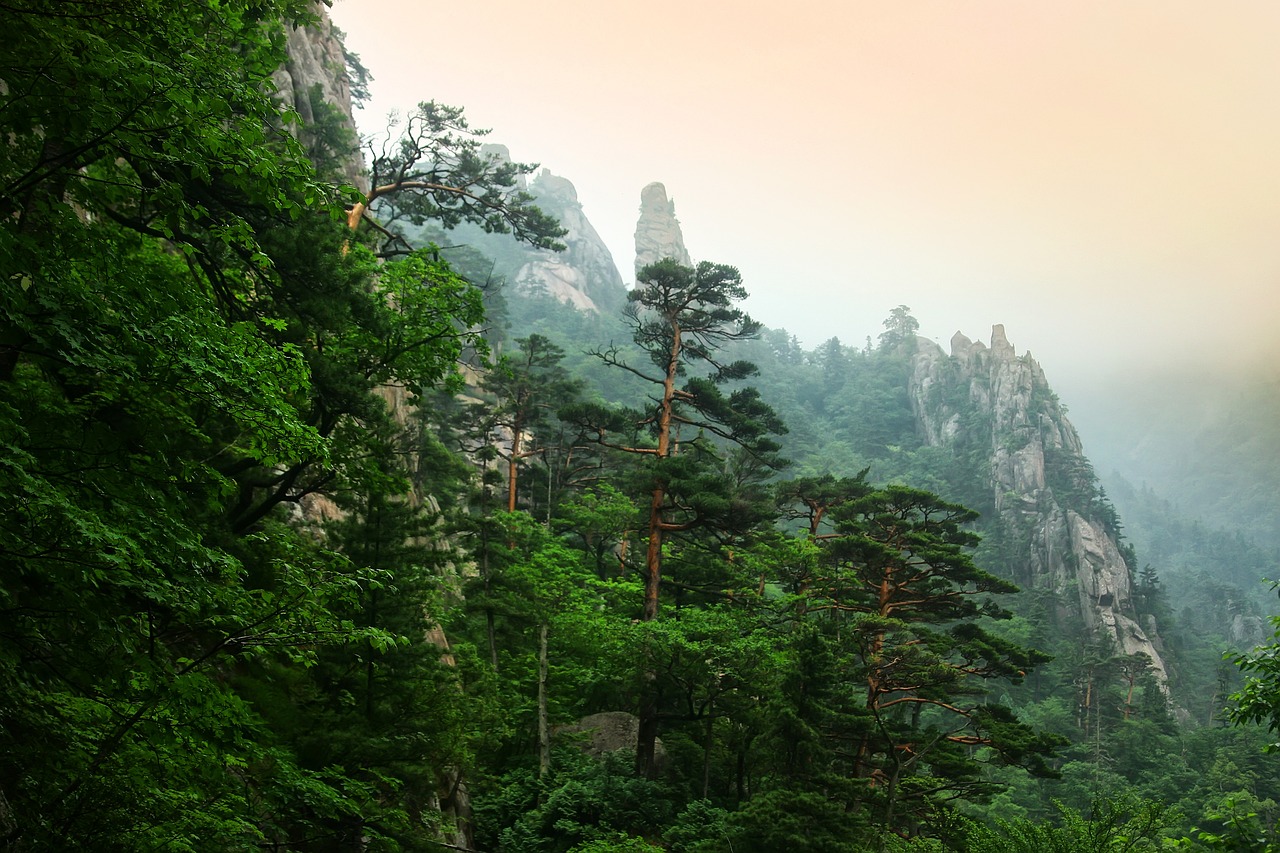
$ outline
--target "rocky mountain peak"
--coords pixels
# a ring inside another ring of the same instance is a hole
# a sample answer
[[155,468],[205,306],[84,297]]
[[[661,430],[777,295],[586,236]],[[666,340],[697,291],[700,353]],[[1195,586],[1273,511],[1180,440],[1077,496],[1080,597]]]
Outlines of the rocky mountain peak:
[[[500,143],[482,143],[479,149],[481,157],[501,163],[511,163],[512,159],[508,146]],[[521,174],[517,176],[517,187],[521,190],[528,190],[528,183],[525,175]],[[576,191],[574,197],[576,202]]]
[[636,259],[635,270],[668,257],[673,258],[682,264],[692,266],[692,259],[685,245],[681,229],[675,214],[674,201],[669,199],[664,185],[658,181],[645,186],[641,194],[640,214],[635,233]]
[[580,310],[596,312],[614,312],[625,300],[625,285],[609,250],[584,213],[574,183],[544,168],[528,187],[544,212],[556,217],[568,233],[560,239],[566,246],[564,251],[531,250],[514,277],[515,286],[525,291],[544,292]]
[[996,324],[992,326],[991,345],[991,351],[994,357],[1003,360],[1009,360],[1016,357],[1016,352],[1012,344],[1008,341],[1003,324]]
[[989,347],[958,332],[952,337],[950,357],[934,342],[920,337],[912,361],[909,394],[922,436],[928,444],[984,458],[990,471],[991,501],[986,514],[993,514],[1002,560],[1023,588],[1052,590],[1059,603],[1061,617],[1081,620],[1094,637],[1108,639],[1118,654],[1145,655],[1157,680],[1164,686],[1167,678],[1154,619],[1135,610],[1131,561],[1121,546],[1115,511],[1100,493],[1078,435],[1048,383],[1041,366],[1027,353],[1019,357],[1001,325],[994,325]]

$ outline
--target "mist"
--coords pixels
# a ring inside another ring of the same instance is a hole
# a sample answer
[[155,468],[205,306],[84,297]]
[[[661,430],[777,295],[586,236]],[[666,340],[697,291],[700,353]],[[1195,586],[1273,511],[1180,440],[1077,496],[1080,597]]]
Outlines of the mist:
[[910,305],[923,333],[946,347],[955,330],[984,341],[1000,322],[1019,352],[1032,351],[1072,412],[1089,450],[1115,463],[1141,438],[1139,397],[1207,399],[1207,390],[1266,380],[1275,352],[1280,221],[1280,53],[1274,50],[1280,7],[1262,0],[1211,6],[1195,2],[1030,4],[917,2],[675,3],[601,6],[556,0],[530,7],[508,0],[438,9],[403,0],[336,0],[331,14],[372,74],[374,98],[359,118],[366,133],[377,131],[386,112],[430,99],[461,105],[520,161],[536,161],[574,182],[586,213],[629,278],[640,189],[655,179],[666,184],[694,258],[738,265],[751,294],[747,308],[768,326],[786,328],[810,348],[831,337],[860,346],[897,304]]

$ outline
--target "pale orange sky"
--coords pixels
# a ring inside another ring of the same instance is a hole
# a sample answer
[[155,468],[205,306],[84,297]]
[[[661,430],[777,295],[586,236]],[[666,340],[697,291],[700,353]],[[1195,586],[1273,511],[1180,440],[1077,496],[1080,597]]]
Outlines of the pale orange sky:
[[388,109],[431,99],[466,107],[474,125],[493,128],[492,140],[574,182],[586,212],[629,277],[640,189],[651,180],[666,183],[694,258],[737,264],[752,295],[748,306],[766,325],[789,328],[811,347],[832,336],[859,345],[900,302],[911,306],[924,334],[946,344],[954,330],[986,339],[992,323],[1003,323],[1018,351],[1032,350],[1065,400],[1138,362],[1196,357],[1235,360],[1256,355],[1275,338],[1280,250],[1280,4],[1270,0],[1210,2],[1097,0],[853,0],[841,3],[698,0],[600,3],[559,0],[428,4],[401,0],[336,0],[331,14],[374,77],[374,102],[360,120],[368,131]]

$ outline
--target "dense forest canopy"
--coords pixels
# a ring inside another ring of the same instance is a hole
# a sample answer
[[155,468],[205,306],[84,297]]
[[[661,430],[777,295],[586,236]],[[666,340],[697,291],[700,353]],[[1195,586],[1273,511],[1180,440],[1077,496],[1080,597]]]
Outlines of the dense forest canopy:
[[[1140,575],[1141,612],[1161,621],[1181,674],[1173,686],[1064,615],[1052,594],[1015,585],[1016,542],[977,534],[991,499],[977,455],[949,455],[918,441],[905,386],[917,325],[904,305],[889,317],[878,345],[852,349],[834,340],[810,352],[744,314],[742,275],[728,264],[648,265],[620,316],[584,316],[540,296],[495,289],[483,257],[416,241],[411,229],[471,225],[551,250],[565,233],[520,186],[531,166],[486,157],[460,109],[427,102],[371,160],[364,189],[346,184],[340,161],[360,145],[334,110],[312,105],[309,124],[272,97],[288,26],[318,23],[317,8],[291,0],[204,0],[175,9],[153,0],[106,0],[0,8],[9,47],[0,65],[0,501],[0,845],[9,850],[339,850],[740,851],[1274,849],[1280,781],[1263,754],[1280,709],[1272,648],[1235,656],[1253,679],[1239,694],[1234,666],[1204,667],[1206,647],[1178,637],[1156,570]],[[1118,521],[1089,471],[1075,470],[1061,482],[1118,532]]]

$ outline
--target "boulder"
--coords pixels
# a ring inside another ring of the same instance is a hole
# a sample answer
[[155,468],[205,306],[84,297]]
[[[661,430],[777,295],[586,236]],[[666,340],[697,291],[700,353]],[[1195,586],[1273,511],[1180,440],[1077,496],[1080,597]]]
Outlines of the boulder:
[[[598,757],[622,750],[636,751],[639,728],[639,717],[627,712],[616,711],[598,713],[581,718],[577,723],[556,727],[555,732],[556,737],[575,740],[586,754]],[[655,742],[655,763],[661,768],[667,759],[665,749],[660,739]]]

